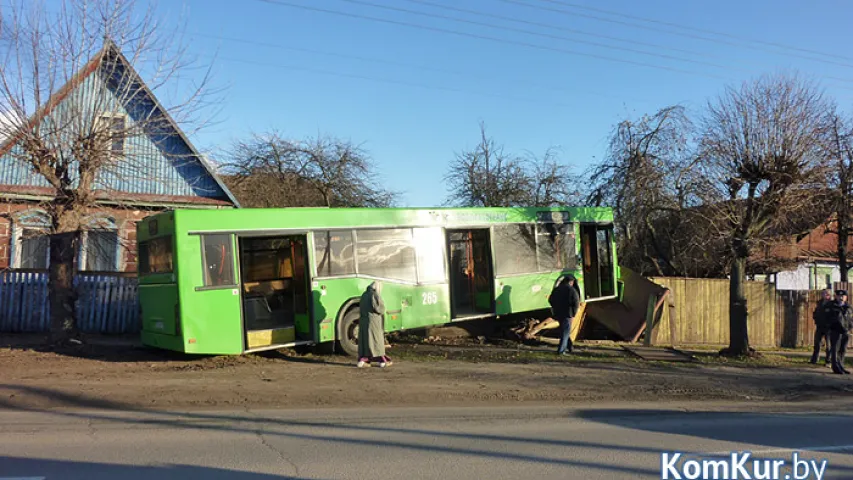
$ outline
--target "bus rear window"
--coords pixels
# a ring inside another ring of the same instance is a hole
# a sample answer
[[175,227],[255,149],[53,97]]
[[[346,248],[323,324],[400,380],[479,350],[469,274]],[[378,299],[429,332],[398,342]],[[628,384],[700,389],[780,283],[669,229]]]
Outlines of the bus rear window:
[[139,260],[139,272],[142,274],[152,274],[173,273],[173,259],[172,236],[158,238],[140,243],[138,252]]

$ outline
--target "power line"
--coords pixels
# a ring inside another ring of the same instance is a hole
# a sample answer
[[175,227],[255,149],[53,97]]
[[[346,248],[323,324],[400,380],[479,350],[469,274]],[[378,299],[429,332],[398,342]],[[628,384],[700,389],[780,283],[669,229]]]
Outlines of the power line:
[[480,91],[474,91],[448,87],[418,83],[401,81],[385,78],[354,74],[349,74],[338,71],[318,69],[311,67],[305,67],[297,65],[279,64],[229,57],[218,56],[217,58],[225,61],[284,69],[291,71],[300,71],[328,76],[348,78],[420,88],[430,90],[439,90],[468,95],[475,95],[536,104],[542,105],[566,107],[567,108],[574,108],[578,106],[577,104],[570,104],[552,101],[544,102],[528,98],[511,96],[500,94],[492,94]]
[[[651,46],[657,48],[670,48],[656,44],[652,44],[602,35],[594,34],[544,23],[527,21],[505,16],[492,14],[485,12],[454,7],[424,0],[404,0],[412,3],[426,5],[453,11],[472,14],[540,27],[579,33],[585,35],[641,45]],[[669,58],[690,63],[695,63],[749,74],[748,70],[729,66],[680,58],[667,55],[663,55],[664,58]],[[515,31],[580,43],[584,43],[619,50],[620,48],[594,42],[580,41],[564,37],[560,37],[515,29]],[[853,78],[845,78],[823,75],[826,79],[848,83],[853,83]],[[708,53],[677,49],[671,49],[677,51],[706,58]],[[350,0],[340,0],[348,2],[374,6],[376,5],[362,1]],[[654,56],[662,56],[631,49],[626,50]],[[827,61],[809,58],[814,61],[823,62]],[[853,65],[837,64],[843,66],[853,67]],[[380,8],[392,8],[383,6],[376,6]],[[462,20],[452,19],[457,22]],[[507,28],[503,27],[493,27],[497,28]]]
[[[553,39],[585,44],[605,48],[672,60],[724,69],[730,69],[731,67],[702,61],[630,48],[613,46],[601,43],[574,39],[562,36],[498,25],[472,20],[457,18],[439,14],[435,14],[402,8],[378,4],[362,0],[338,0],[343,2],[414,15],[444,20],[513,32]],[[443,6],[445,9],[487,16],[491,14],[447,6]],[[505,19],[507,17],[497,17]]]
[[[425,5],[448,10],[471,14],[540,27],[566,31],[594,37],[609,39],[616,41],[667,49],[702,57],[709,56],[707,52],[700,52],[678,49],[674,49],[660,45],[596,34],[566,28],[546,23],[534,22],[480,11],[464,9],[424,0],[404,0],[411,3]],[[670,58],[691,63],[695,63],[749,74],[749,70],[707,62],[702,62],[669,56],[663,58]],[[612,49],[620,48],[598,43],[574,40],[566,37],[559,37],[515,29],[516,31],[581,43],[585,43]],[[853,83],[853,78],[844,78],[829,76],[823,76],[827,79],[848,83]],[[349,2],[374,6],[374,5],[363,1],[349,0],[340,0]],[[633,52],[643,53],[648,55],[661,56],[630,49],[626,49]],[[382,6],[379,8],[391,8]],[[817,61],[823,60],[813,59]],[[853,65],[849,65],[852,69]]]
[[[592,15],[582,13],[572,12],[562,9],[526,3],[518,0],[497,0],[505,3],[519,5],[529,8],[557,13],[572,17],[580,17],[647,30],[690,38],[737,47],[743,47],[778,55],[786,56],[831,64],[849,68],[853,68],[853,64],[837,62],[803,55],[799,55],[788,52],[782,53],[775,50],[753,46],[743,42],[739,43],[731,42],[700,35],[688,33],[674,32],[668,32],[656,27],[649,26]],[[563,5],[556,0],[538,0],[544,2],[548,2]]]
[[853,58],[803,48],[792,45],[764,41],[756,39],[738,36],[733,34],[674,23],[662,21],[645,17],[636,16],[614,11],[608,10],[557,0],[539,0],[572,8],[603,13],[624,18],[632,19],[665,26],[687,30],[697,31],[719,36],[731,38],[747,42],[767,45],[786,50],[793,50],[842,60],[853,61]]
[[[322,55],[365,62],[383,64],[413,69],[480,79],[485,80],[491,80],[495,77],[488,75],[478,75],[463,71],[447,69],[377,58],[346,54],[321,50],[305,48],[233,37],[200,33],[196,32],[190,35],[199,37],[271,48],[281,49],[315,55]],[[637,102],[647,102],[649,101],[612,95],[594,91],[568,88],[531,82],[517,82],[512,83],[522,86],[545,89],[554,91],[577,94],[578,93],[589,94],[613,100],[631,100]]]
[[[701,76],[729,81],[733,79],[714,74],[677,68],[583,52],[513,40],[430,26],[353,13],[295,4],[279,0],[254,0],[264,3],[364,20],[372,21],[468,37],[521,46],[571,55],[582,56],[620,63],[628,64],[692,75]],[[447,19],[464,23],[472,23],[507,30],[507,27],[498,26],[426,13],[374,4],[358,0],[340,0],[340,1],[415,14],[437,18]],[[823,76],[826,78],[842,82],[853,82],[853,79]],[[529,34],[553,37],[545,34],[514,29]],[[620,47],[607,46],[608,48],[620,50],[628,50]],[[835,86],[840,89],[850,90],[852,87]],[[645,54],[659,56],[640,51],[629,50]],[[567,40],[574,41],[563,37],[555,37]],[[721,67],[719,68],[733,69],[730,67]]]
[[552,24],[536,22],[501,15],[497,15],[480,11],[464,9],[443,4],[422,0],[404,0],[411,3],[424,5],[454,11],[471,14],[523,24],[560,31],[585,36],[596,38],[600,38],[633,45],[639,45],[693,55],[710,56],[706,53],[701,53],[659,44],[644,42],[632,39],[616,37]]
[[717,75],[675,68],[670,67],[594,54],[518,41],[509,40],[501,38],[441,28],[371,16],[290,3],[280,0],[254,0],[256,1],[286,7],[346,17],[419,29],[496,42],[505,44],[514,45],[571,55],[598,59],[612,62],[628,64],[678,73],[701,76],[725,80],[730,79]]

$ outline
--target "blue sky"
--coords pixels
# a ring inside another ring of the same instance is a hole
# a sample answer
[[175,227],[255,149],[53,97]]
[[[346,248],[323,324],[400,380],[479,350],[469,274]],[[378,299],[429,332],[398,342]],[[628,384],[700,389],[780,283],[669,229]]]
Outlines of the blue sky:
[[[216,53],[215,85],[227,88],[217,125],[195,135],[194,142],[211,152],[251,133],[275,129],[296,139],[321,132],[353,140],[369,150],[387,186],[403,192],[403,205],[430,206],[441,203],[447,194],[442,178],[454,153],[476,145],[479,121],[485,122],[489,134],[511,151],[542,153],[551,145],[560,148],[562,160],[580,171],[605,153],[607,137],[616,122],[678,102],[696,111],[727,84],[735,84],[767,72],[795,69],[818,80],[847,111],[853,110],[853,35],[846,24],[853,16],[853,3],[845,0],[717,0],[713,2],[662,0],[285,0],[188,0],[162,3],[159,8],[170,15],[186,7],[192,52],[207,58]],[[499,28],[374,7],[367,3],[493,25]],[[371,17],[399,23],[378,22],[355,17]],[[456,12],[449,8],[472,10],[479,14]],[[662,22],[653,24],[630,16]]]

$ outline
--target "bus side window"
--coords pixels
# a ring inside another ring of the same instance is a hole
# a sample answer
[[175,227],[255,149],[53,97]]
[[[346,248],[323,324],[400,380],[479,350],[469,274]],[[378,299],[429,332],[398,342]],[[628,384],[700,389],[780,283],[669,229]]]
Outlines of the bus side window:
[[352,232],[348,230],[330,230],[328,231],[314,231],[314,238],[316,275],[320,277],[328,277],[350,275],[355,275],[355,266],[353,252],[354,248]]
[[231,235],[225,234],[218,234],[214,235],[202,235],[202,242],[204,265],[204,287],[235,286],[235,282],[233,266],[233,257],[231,239]]
[[537,225],[537,243],[539,272],[543,272],[567,270],[573,270],[577,268],[575,250],[575,239],[571,224],[563,224],[545,223]]
[[418,282],[423,284],[438,283],[444,283],[446,278],[445,267],[445,258],[444,254],[445,244],[444,232],[439,228],[417,228],[413,229],[413,238],[416,251],[418,266]]
[[535,225],[529,224],[504,224],[495,226],[493,240],[496,263],[496,274],[501,275],[528,274],[538,272]]
[[368,229],[356,231],[356,254],[359,274],[384,279],[416,283],[416,258],[411,229],[399,228],[401,229]]
[[153,239],[139,244],[138,251],[139,272],[144,275],[147,274],[160,274],[173,272],[173,261],[172,240],[172,236],[167,236]]

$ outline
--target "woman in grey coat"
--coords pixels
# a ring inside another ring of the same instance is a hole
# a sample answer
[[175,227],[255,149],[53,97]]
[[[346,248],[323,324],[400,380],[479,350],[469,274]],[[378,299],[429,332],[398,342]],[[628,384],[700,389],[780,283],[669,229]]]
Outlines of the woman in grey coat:
[[382,285],[381,281],[374,281],[361,296],[360,307],[358,348],[359,354],[358,367],[368,367],[375,361],[379,367],[391,366],[391,361],[385,354],[384,322],[385,306],[381,296]]

